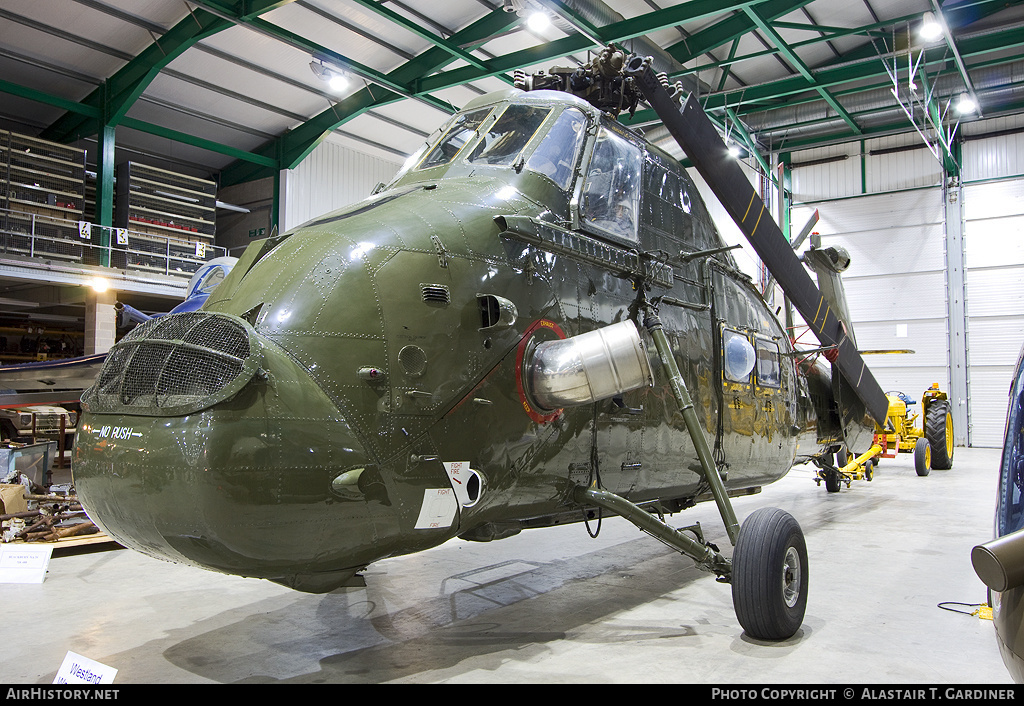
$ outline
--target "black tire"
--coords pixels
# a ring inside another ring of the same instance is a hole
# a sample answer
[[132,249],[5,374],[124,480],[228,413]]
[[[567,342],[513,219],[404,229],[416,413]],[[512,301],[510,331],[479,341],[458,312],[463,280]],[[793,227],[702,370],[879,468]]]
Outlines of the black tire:
[[850,459],[850,455],[846,447],[844,446],[837,451],[836,456],[837,467],[841,468],[845,466],[849,463]]
[[734,608],[739,622],[749,637],[764,640],[784,640],[794,635],[801,626],[806,608],[808,584],[808,565],[805,539],[798,522],[789,513],[777,508],[761,508],[749,516],[742,524],[733,554],[731,583]]
[[925,423],[925,436],[931,445],[931,469],[945,470],[952,468],[953,452],[953,432],[951,410],[948,400],[935,400],[928,406]]
[[825,485],[827,493],[835,493],[840,492],[842,483],[840,474],[836,471],[825,471]]
[[868,459],[864,464],[864,473],[865,479],[869,482],[873,480],[873,473],[875,462],[873,459]]
[[932,461],[930,442],[923,437],[917,440],[914,451],[914,458],[915,468],[917,475],[923,477],[929,475]]

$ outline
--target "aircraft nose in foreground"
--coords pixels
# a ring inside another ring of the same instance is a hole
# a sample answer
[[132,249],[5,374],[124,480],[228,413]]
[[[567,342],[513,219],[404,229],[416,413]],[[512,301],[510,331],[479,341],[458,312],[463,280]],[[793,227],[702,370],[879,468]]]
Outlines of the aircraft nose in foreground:
[[338,410],[288,355],[258,335],[244,319],[224,314],[194,312],[159,318],[138,327],[113,348],[95,386],[83,396],[83,420],[76,445],[74,467],[76,489],[91,517],[119,542],[155,557],[230,573],[271,579],[302,590],[317,592],[337,587],[364,565],[360,555],[380,540],[390,514],[388,494],[378,473]]

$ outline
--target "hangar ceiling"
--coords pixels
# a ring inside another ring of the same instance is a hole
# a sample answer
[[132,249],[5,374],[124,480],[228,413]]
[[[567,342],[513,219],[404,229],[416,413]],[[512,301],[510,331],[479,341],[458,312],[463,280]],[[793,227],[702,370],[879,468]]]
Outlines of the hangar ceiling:
[[[588,60],[589,53],[613,41],[644,54],[657,52],[656,66],[700,94],[703,104],[725,129],[752,139],[760,152],[779,151],[914,129],[895,97],[889,72],[918,61],[924,108],[950,117],[949,100],[966,92],[978,98],[979,110],[964,119],[1018,112],[1024,107],[1024,3],[1011,0],[757,0],[744,2],[645,0],[332,0],[76,0],[57,4],[23,0],[0,0],[0,126],[86,147],[92,156],[100,129],[116,130],[117,161],[147,157],[202,176],[217,175],[222,186],[252,180],[296,165],[328,135],[361,150],[401,162],[446,116],[479,94],[509,86],[513,70],[533,71]],[[915,33],[925,12],[938,13],[950,28],[947,36],[923,45]],[[656,142],[661,137],[655,116],[641,109],[633,120]],[[539,8],[552,20],[546,29],[530,29],[526,16]],[[344,74],[348,87],[333,89],[324,74]]]

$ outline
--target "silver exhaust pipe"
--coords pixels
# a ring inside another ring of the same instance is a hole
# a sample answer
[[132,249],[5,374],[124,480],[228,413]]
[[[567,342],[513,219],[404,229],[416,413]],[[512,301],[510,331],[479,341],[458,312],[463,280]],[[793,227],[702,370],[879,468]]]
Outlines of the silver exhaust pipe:
[[653,376],[644,345],[634,322],[627,320],[567,339],[543,342],[536,347],[527,369],[528,387],[535,402],[542,408],[551,410],[590,403],[653,384]]

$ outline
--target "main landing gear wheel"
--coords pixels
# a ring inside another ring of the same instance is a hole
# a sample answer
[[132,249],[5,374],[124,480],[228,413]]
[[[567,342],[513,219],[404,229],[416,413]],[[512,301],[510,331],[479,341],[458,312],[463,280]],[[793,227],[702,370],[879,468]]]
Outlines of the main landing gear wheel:
[[806,607],[808,584],[808,561],[804,535],[795,518],[779,508],[761,508],[748,517],[741,526],[733,554],[731,583],[734,607],[739,623],[750,637],[763,640],[783,640],[792,636],[801,626]]
[[935,400],[929,405],[925,422],[925,435],[931,446],[931,467],[935,469],[944,470],[952,468],[953,450],[953,426],[950,406],[948,400]]

